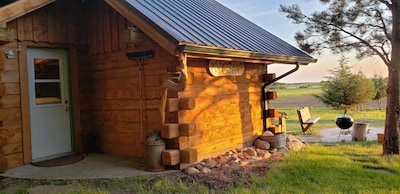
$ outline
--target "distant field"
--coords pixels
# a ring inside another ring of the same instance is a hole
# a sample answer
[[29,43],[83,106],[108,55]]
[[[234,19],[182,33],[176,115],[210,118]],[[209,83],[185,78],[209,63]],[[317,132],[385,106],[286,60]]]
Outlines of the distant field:
[[[277,92],[278,99],[270,102],[271,107],[293,108],[299,108],[307,106],[317,108],[329,108],[319,100],[312,95],[317,94],[322,94],[321,87],[317,86],[312,86],[314,87],[306,88],[290,87],[287,89],[281,89],[271,90]],[[378,105],[376,101],[371,100],[371,101],[362,105],[364,109],[379,109]],[[382,108],[386,108],[386,100],[383,100]]]
[[281,89],[277,89],[275,90],[271,89],[271,91],[277,91],[278,97],[284,97],[301,96],[305,95],[320,94],[321,92],[321,87],[312,87],[310,88],[293,88]]

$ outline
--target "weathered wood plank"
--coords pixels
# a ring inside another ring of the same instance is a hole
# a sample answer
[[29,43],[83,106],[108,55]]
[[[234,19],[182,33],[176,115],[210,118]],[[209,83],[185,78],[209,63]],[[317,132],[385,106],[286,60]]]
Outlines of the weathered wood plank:
[[20,94],[20,84],[18,83],[4,83],[5,94],[10,95],[16,95]]
[[56,0],[20,0],[13,3],[12,6],[6,6],[1,8],[0,15],[0,24],[13,20],[32,11],[40,8],[55,1]]
[[66,21],[63,21],[63,13],[64,7],[60,6],[62,5],[56,4],[58,5],[53,8],[54,9],[52,17],[53,17],[54,23],[53,22],[54,43],[61,43],[63,42],[64,34],[64,26],[67,26],[63,23]]
[[182,136],[194,136],[196,133],[196,124],[194,123],[183,123],[179,124],[179,135]]
[[120,145],[112,143],[104,142],[102,142],[100,146],[103,153],[107,153],[120,155],[136,157],[142,157],[143,155],[143,146],[141,147],[136,147],[136,149],[134,149],[133,150],[132,145]]
[[[56,13],[53,11],[49,11],[47,20],[48,19],[47,23],[48,27],[48,42],[50,43],[54,43],[56,39],[55,36],[58,36],[55,33],[55,27],[57,22],[55,16]],[[49,5],[49,10],[55,10],[55,5]]]
[[103,22],[104,22],[104,18],[105,16],[106,15],[102,14],[103,10],[103,7],[105,3],[102,1],[96,1],[97,4],[95,8],[96,18],[97,22],[96,27],[97,35],[96,39],[97,43],[96,53],[104,53],[104,38],[105,40],[104,32],[105,26]]
[[8,163],[7,159],[3,156],[0,156],[0,172],[3,172],[7,170],[8,168]]
[[110,12],[111,7],[108,5],[104,3],[103,6],[103,10],[102,12],[104,15],[102,23],[103,23],[104,39],[103,37],[104,47],[104,52],[110,52],[112,49],[112,40],[111,29],[112,31],[110,20],[111,14],[111,10]]
[[18,95],[5,95],[7,96],[2,96],[0,99],[0,108],[12,108],[21,107],[20,100],[20,96]]
[[180,151],[176,149],[167,149],[162,152],[162,163],[165,165],[169,166],[176,165],[180,163]]
[[107,111],[95,111],[97,110],[93,111],[93,116],[94,120],[112,121],[131,122],[140,122],[140,114],[139,110],[134,110],[114,111],[115,110]]
[[22,142],[20,143],[16,143],[12,144],[8,143],[8,144],[2,147],[0,147],[0,155],[8,155],[16,153],[22,153],[23,149],[23,147]]
[[165,124],[162,126],[161,133],[161,137],[167,139],[171,139],[179,137],[179,124]]
[[185,163],[190,163],[188,164],[192,163],[197,162],[198,155],[197,153],[197,149],[189,148],[181,150],[180,151],[180,162]]
[[19,82],[19,74],[18,70],[5,70],[1,72],[1,81],[4,82]]
[[5,62],[6,56],[3,54],[1,54],[0,57],[0,70],[3,70],[5,66]]
[[22,31],[24,39],[24,40],[28,40],[33,41],[33,25],[32,27],[33,21],[32,23],[33,17],[32,19],[33,14],[31,13],[27,14],[22,18],[24,18],[23,21],[24,28],[23,29],[23,33]]
[[178,150],[189,148],[189,138],[187,137],[179,136],[181,137],[170,139],[165,139],[166,148],[169,149],[180,149]]
[[122,15],[118,14],[118,26],[119,38],[120,36],[119,41],[119,48],[122,49],[123,49],[127,48],[127,44],[123,38],[121,38],[122,36],[123,29],[124,30],[127,26],[126,22],[127,23],[126,19]]
[[[20,83],[20,92],[21,118],[21,122],[19,122],[20,130],[22,132],[23,138],[22,136],[23,146],[23,157],[24,163],[27,163],[32,161],[31,135],[30,125],[29,100],[29,90],[28,73],[27,75],[28,70],[27,59],[27,55],[20,55],[19,59],[20,61],[19,68],[20,80],[19,85]],[[25,50],[26,52],[27,47],[19,44],[18,49]]]
[[7,145],[7,138],[3,136],[0,135],[0,148],[6,145]]
[[19,122],[21,118],[21,111],[19,107],[15,108],[10,108],[4,109],[0,109],[0,120],[16,121]]
[[0,43],[6,43],[10,42],[14,40],[14,31],[13,29],[0,27]]
[[33,41],[36,42],[42,41],[43,42],[47,42],[48,40],[48,21],[47,10],[45,7],[43,10],[35,12],[34,11],[32,15],[33,19]]
[[8,165],[8,169],[19,166],[23,165],[23,157],[22,153],[14,153],[16,154],[5,155],[4,158],[6,158]]
[[21,124],[22,123],[18,121],[6,120],[2,122],[2,125],[0,125],[0,131],[15,132],[20,132],[22,127]]
[[25,40],[23,32],[24,32],[24,18],[22,17],[20,18],[18,18],[17,21],[17,40],[22,41],[24,41]]
[[[93,110],[138,110],[142,107],[141,106],[139,102],[139,98],[133,98],[129,99],[125,99],[105,100],[96,100],[92,102],[93,104]],[[161,105],[161,101],[157,99],[144,99],[142,105],[145,110],[150,110],[150,109],[154,110],[158,110]]]
[[88,15],[88,33],[90,49],[90,54],[97,54],[97,44],[98,46],[97,37],[97,26],[96,22],[92,22],[95,21],[97,18],[97,14],[95,8],[97,1],[87,1],[89,9],[90,10],[86,11],[92,13]]
[[0,97],[6,95],[6,87],[4,83],[0,83]]
[[117,51],[119,48],[119,28],[118,12],[115,10],[111,8],[110,11],[110,21],[111,25],[110,29],[114,29],[112,30],[111,31],[111,50],[113,51]]

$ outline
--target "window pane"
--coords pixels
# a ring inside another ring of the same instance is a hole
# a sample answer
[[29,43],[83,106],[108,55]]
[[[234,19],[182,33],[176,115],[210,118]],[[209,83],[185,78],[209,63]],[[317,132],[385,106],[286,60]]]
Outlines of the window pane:
[[57,103],[61,103],[61,90],[59,81],[54,83],[35,83],[35,90],[36,100],[36,104],[44,104]]
[[35,78],[36,80],[41,79],[60,79],[59,68],[59,60],[57,59],[36,58],[35,58],[34,61],[35,67]]

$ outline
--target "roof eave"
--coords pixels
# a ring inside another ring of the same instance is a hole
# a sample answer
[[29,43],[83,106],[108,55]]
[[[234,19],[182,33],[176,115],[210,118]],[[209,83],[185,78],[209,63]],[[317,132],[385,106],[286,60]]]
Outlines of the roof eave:
[[0,8],[0,24],[4,24],[5,23],[13,20],[19,17],[36,10],[51,3],[57,1],[55,0],[34,0],[36,1],[28,0],[20,0]]
[[156,42],[168,52],[173,55],[176,54],[177,48],[180,42],[177,40],[161,28],[142,13],[136,8],[125,0],[105,0],[106,4],[107,3],[121,14],[136,26],[142,31]]
[[304,57],[292,56],[272,54],[256,52],[251,51],[239,50],[224,48],[212,47],[208,46],[190,45],[179,45],[179,51],[181,52],[198,54],[218,56],[221,57],[227,57],[258,60],[266,61],[270,61],[274,63],[288,63],[286,64],[298,63],[302,65],[307,65],[310,63],[316,63],[317,59],[310,57]]

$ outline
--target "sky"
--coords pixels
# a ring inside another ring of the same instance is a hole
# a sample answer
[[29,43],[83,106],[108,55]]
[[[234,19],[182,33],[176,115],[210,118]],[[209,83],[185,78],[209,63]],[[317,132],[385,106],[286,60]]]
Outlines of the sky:
[[[216,0],[220,3],[273,34],[278,37],[296,47],[298,47],[294,39],[294,33],[304,28],[301,25],[293,24],[284,14],[279,12],[279,5],[281,4],[286,5],[297,4],[301,7],[303,12],[310,13],[324,9],[317,0],[286,0],[282,1],[272,0]],[[317,82],[328,79],[326,77],[331,75],[329,71],[337,67],[340,56],[332,55],[328,49],[319,55],[310,55],[314,58],[318,59],[317,63],[311,63],[307,66],[301,66],[299,70],[288,76],[278,81],[280,82],[290,83],[307,82]],[[351,53],[345,56],[349,59],[348,65],[353,67],[351,71],[356,72],[360,70],[368,77],[372,77],[375,73],[380,74],[385,77],[387,76],[387,68],[379,58],[369,58],[361,60],[355,59]],[[269,73],[274,73],[278,76],[294,68],[293,65],[276,64],[268,67]]]

